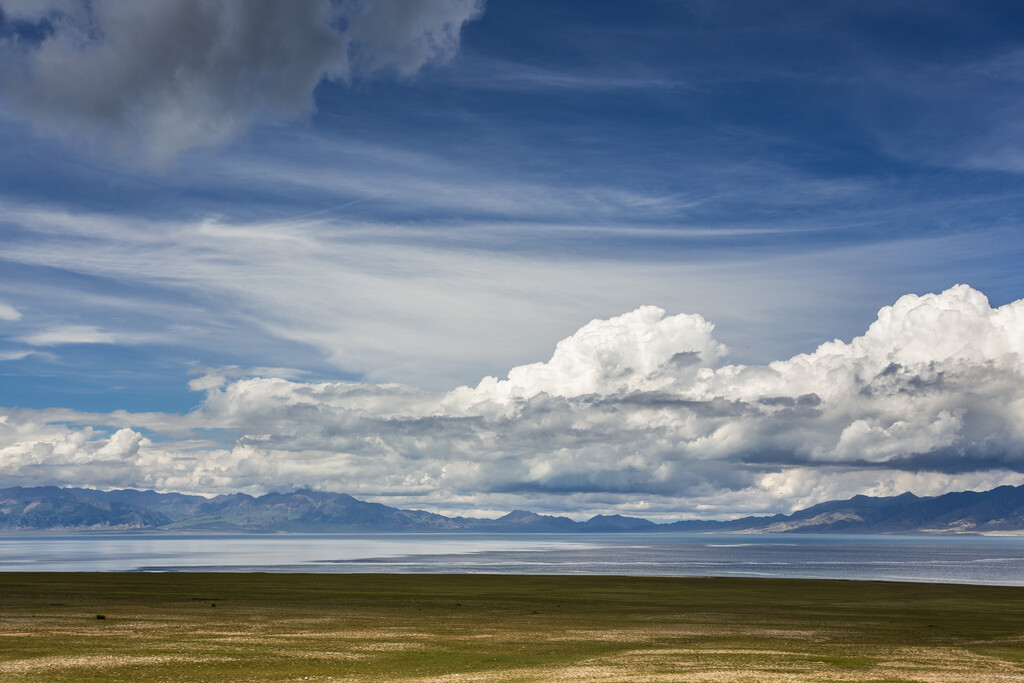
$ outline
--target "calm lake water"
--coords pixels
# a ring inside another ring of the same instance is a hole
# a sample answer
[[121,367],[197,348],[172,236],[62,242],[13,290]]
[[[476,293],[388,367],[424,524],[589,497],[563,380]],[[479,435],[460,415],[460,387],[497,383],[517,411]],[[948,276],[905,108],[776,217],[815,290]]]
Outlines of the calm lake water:
[[212,535],[91,533],[0,536],[0,571],[205,571],[450,573],[591,574],[670,576],[772,577],[912,581],[1006,585],[1024,585],[1024,537],[686,534],[682,533],[632,534],[336,534]]

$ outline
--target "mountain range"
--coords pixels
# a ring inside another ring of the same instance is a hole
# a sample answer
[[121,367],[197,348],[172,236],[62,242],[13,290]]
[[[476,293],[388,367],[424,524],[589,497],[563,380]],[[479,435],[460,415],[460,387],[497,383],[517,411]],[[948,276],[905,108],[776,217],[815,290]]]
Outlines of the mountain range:
[[786,515],[751,517],[727,521],[689,520],[660,524],[645,519],[615,515],[597,515],[585,521],[518,510],[496,519],[445,516],[425,511],[401,509],[357,499],[347,494],[300,489],[289,493],[271,493],[257,497],[241,493],[213,497],[128,489],[108,491],[76,488],[42,487],[0,489],[0,531],[19,532],[50,530],[115,530],[217,532],[624,532],[688,531],[693,532],[809,533],[1024,533],[1024,486],[1005,486],[983,492],[957,492],[934,497],[920,497],[907,493],[893,497],[856,496],[847,500],[826,502]]

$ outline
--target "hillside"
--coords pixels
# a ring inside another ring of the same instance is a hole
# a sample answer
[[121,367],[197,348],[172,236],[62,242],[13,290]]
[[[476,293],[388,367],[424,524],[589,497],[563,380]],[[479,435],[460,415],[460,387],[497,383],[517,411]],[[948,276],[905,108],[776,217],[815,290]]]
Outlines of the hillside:
[[584,521],[517,510],[496,519],[445,516],[425,511],[401,509],[356,499],[350,495],[304,489],[286,493],[271,493],[257,497],[239,493],[207,498],[201,496],[127,489],[110,491],[74,488],[42,487],[0,489],[0,530],[20,532],[50,530],[136,530],[250,532],[423,532],[456,531],[542,533],[651,532],[850,533],[1024,533],[1024,486],[1005,486],[983,492],[966,491],[924,498],[908,493],[893,497],[856,496],[847,500],[826,502],[786,515],[751,517],[728,521],[694,520],[657,524],[648,520],[617,515],[598,515]]

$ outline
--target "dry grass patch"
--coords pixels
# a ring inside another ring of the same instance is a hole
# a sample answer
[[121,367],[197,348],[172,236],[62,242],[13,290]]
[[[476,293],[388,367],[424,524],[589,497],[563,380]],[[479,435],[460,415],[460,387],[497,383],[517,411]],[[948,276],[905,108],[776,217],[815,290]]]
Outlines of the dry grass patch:
[[0,574],[0,679],[7,681],[278,681],[291,680],[460,682],[465,681],[865,681],[1024,681],[1024,589],[1014,588],[851,582],[726,579],[676,579],[611,577],[193,574]]

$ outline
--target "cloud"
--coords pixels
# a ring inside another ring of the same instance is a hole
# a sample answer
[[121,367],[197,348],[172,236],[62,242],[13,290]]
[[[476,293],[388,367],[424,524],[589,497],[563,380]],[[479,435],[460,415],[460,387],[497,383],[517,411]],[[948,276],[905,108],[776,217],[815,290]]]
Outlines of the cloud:
[[14,307],[0,301],[0,320],[5,321],[16,321],[21,319],[21,313],[16,309]]
[[[884,244],[812,250],[808,253],[710,255],[707,250],[663,248],[673,258],[627,253],[591,257],[554,249],[517,250],[548,226],[474,224],[471,230],[457,224],[412,228],[395,222],[347,220],[321,216],[301,217],[291,221],[158,220],[0,204],[0,216],[33,237],[3,243],[3,259],[25,270],[5,288],[35,310],[47,311],[55,321],[85,321],[113,334],[188,348],[188,357],[243,364],[303,367],[323,373],[444,390],[550,356],[553,341],[567,336],[592,317],[610,317],[648,302],[673,311],[698,311],[715,322],[734,362],[763,362],[805,350],[834,335],[853,337],[878,305],[911,287],[948,287],[948,272],[973,272],[981,278],[991,269],[982,255],[996,247],[1007,250],[1008,234],[979,232],[963,238],[925,238]],[[606,238],[601,229],[563,227],[557,234],[566,249]],[[904,265],[927,262],[935,276]]]
[[529,399],[542,393],[552,396],[571,397],[594,394],[603,395],[631,391],[643,386],[649,389],[652,376],[658,374],[668,383],[678,378],[664,372],[667,365],[691,366],[712,364],[725,354],[726,348],[711,336],[714,327],[699,315],[679,315],[666,318],[664,310],[654,306],[644,306],[632,312],[607,320],[594,320],[570,337],[559,342],[549,362],[520,366],[512,369],[504,381],[488,376],[473,390],[464,387],[453,391],[448,405],[463,403],[473,405],[488,401],[509,405],[515,400]]
[[475,0],[359,0],[229,1],[166,0],[158,3],[139,3],[122,0],[52,0],[31,3],[3,0],[0,5],[7,30],[0,33],[0,53],[6,66],[0,72],[0,82],[11,106],[41,131],[68,141],[86,140],[109,147],[120,156],[131,157],[140,145],[148,162],[163,163],[185,148],[218,144],[239,136],[253,120],[288,118],[313,110],[313,90],[322,79],[347,80],[390,72],[409,77],[429,62],[449,60],[457,51],[461,26],[479,14],[483,5]]
[[483,0],[346,0],[341,3],[341,12],[348,25],[346,35],[350,40],[349,58],[352,68],[358,73],[372,74],[383,71],[395,70],[400,76],[411,76],[431,61],[447,61],[454,57],[459,47],[459,34],[463,24],[479,15],[483,8]]
[[53,346],[65,344],[112,344],[121,341],[117,336],[101,330],[94,326],[84,325],[65,325],[51,328],[20,337],[18,341],[35,346]]
[[144,485],[146,478],[138,475],[144,461],[139,454],[140,447],[148,446],[152,442],[130,429],[121,429],[109,437],[91,427],[77,428],[56,424],[41,423],[30,419],[15,421],[4,415],[0,415],[0,460],[4,461],[5,479],[13,484],[23,483],[32,484],[45,481],[60,482],[69,485],[85,485],[97,487],[112,487],[130,485]]
[[[720,364],[725,348],[712,337],[713,326],[696,314],[669,315],[654,306],[588,324],[558,344],[549,361],[512,368],[505,379],[492,378],[448,392],[428,392],[401,385],[300,381],[217,372],[192,384],[206,396],[194,412],[178,417],[121,413],[106,422],[121,429],[113,436],[74,427],[71,414],[10,413],[2,472],[5,481],[135,482],[158,488],[198,491],[267,490],[309,485],[452,511],[532,504],[543,509],[603,511],[641,508],[649,515],[719,515],[788,510],[826,499],[864,493],[886,495],[910,488],[924,494],[1024,481],[1024,299],[993,309],[982,293],[961,284],[939,294],[907,295],[883,309],[865,333],[849,342],[831,341],[810,353],[759,366]],[[215,427],[227,440],[203,445],[135,438],[141,429],[181,434],[182,427],[203,432]],[[104,424],[104,416],[82,416],[81,424]],[[70,471],[83,479],[62,479]]]
[[663,76],[648,69],[620,67],[614,71],[604,68],[587,71],[554,69],[495,58],[477,57],[472,64],[459,69],[452,77],[454,83],[480,89],[532,91],[539,89],[590,92],[637,91],[666,91],[678,88],[692,89],[691,84]]

